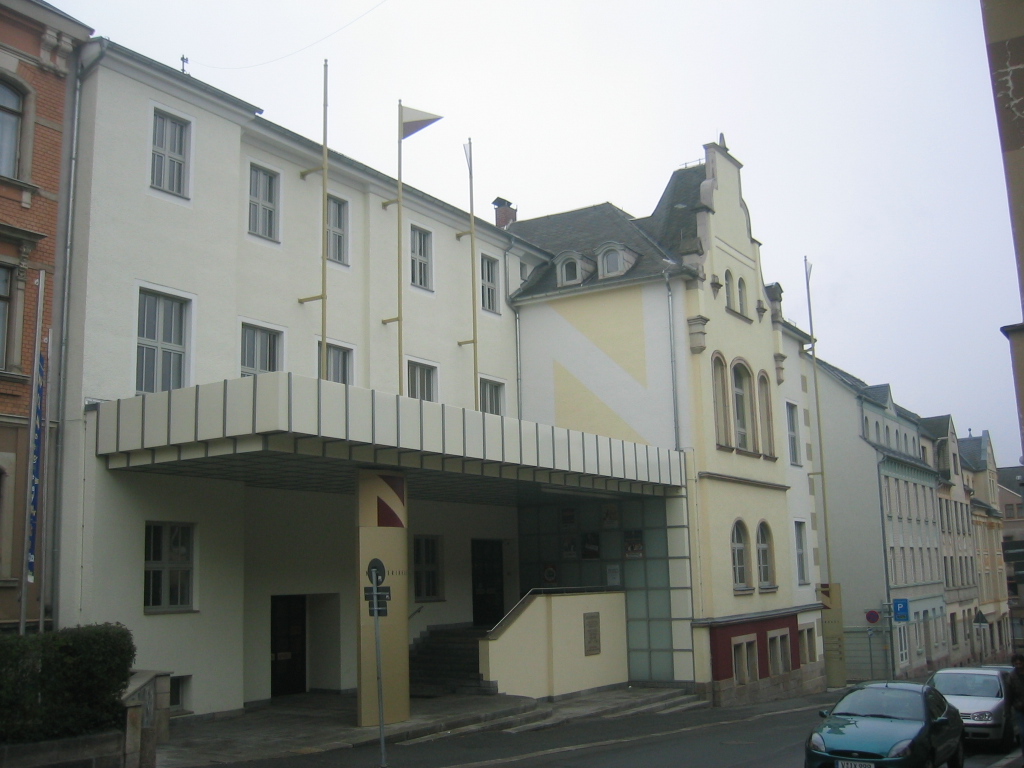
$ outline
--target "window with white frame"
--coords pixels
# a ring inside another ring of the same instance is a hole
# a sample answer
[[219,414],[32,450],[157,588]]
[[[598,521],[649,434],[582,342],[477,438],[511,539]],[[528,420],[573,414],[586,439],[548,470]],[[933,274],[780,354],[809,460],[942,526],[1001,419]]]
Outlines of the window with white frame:
[[504,411],[504,386],[502,383],[486,379],[480,379],[480,410],[483,412],[498,415],[502,415]]
[[791,654],[789,632],[786,628],[782,630],[772,630],[767,633],[769,664],[769,675],[776,676],[789,672],[791,668]]
[[724,282],[726,301],[726,308],[735,310],[735,289],[733,275],[728,269],[725,273],[725,282]]
[[443,600],[442,540],[440,536],[428,535],[417,535],[413,537],[414,585],[414,597],[417,602],[438,601]]
[[256,165],[250,165],[250,191],[248,231],[252,234],[272,240],[278,240],[279,175],[271,171]]
[[733,655],[733,677],[735,685],[744,685],[758,681],[757,648],[756,635],[747,635],[740,637],[734,637],[732,641]]
[[328,220],[327,225],[328,247],[328,259],[336,263],[347,265],[349,263],[348,256],[347,229],[348,203],[331,195],[328,199]]
[[136,377],[136,394],[173,390],[184,386],[186,351],[186,318],[188,301],[144,290],[139,293]]
[[493,312],[499,312],[498,295],[498,260],[482,254],[480,263],[481,271],[481,307],[485,310]]
[[762,372],[758,378],[758,414],[760,421],[761,453],[767,456],[775,457],[773,434],[773,420],[771,402],[771,394],[770,383],[767,376]]
[[897,628],[898,650],[899,662],[901,666],[907,664],[909,659],[909,654],[908,631],[905,624],[900,624]]
[[746,528],[741,521],[736,521],[733,526],[731,538],[732,568],[734,589],[745,590],[751,588],[749,569],[749,542]]
[[767,522],[762,522],[758,525],[756,542],[757,554],[758,582],[761,588],[771,587],[775,586],[774,581],[773,553],[771,533]]
[[733,396],[736,448],[740,450],[752,451],[756,450],[755,430],[754,426],[752,388],[750,371],[742,364],[738,363],[733,365]]
[[19,178],[19,153],[22,135],[23,111],[23,94],[9,84],[0,82],[0,175],[10,178]]
[[786,403],[787,427],[789,450],[790,463],[797,466],[801,465],[800,439],[799,426],[799,416],[798,405],[788,402]]
[[411,284],[426,289],[432,289],[432,240],[431,233],[423,229],[413,226],[410,233],[411,249]]
[[154,114],[151,163],[151,186],[158,189],[180,196],[188,196],[188,159],[190,124],[186,121],[157,110]]
[[416,362],[408,362],[408,397],[435,402],[437,398],[436,385],[436,367]]
[[809,584],[806,536],[806,521],[796,521],[794,524],[795,528],[796,550],[796,559],[798,583],[802,585]]
[[193,568],[194,526],[190,524],[155,522],[146,522],[145,534],[144,609],[148,612],[191,610],[193,602]]
[[0,368],[6,369],[8,365],[8,353],[7,349],[10,324],[11,292],[13,273],[12,269],[0,266]]
[[[352,384],[352,349],[328,343],[326,358],[326,373],[323,377],[329,381],[346,384]],[[316,362],[318,373],[320,370],[321,362],[322,342],[318,341],[317,346],[318,357]]]
[[559,273],[561,280],[559,285],[574,284],[580,282],[581,278],[579,262],[575,259],[569,257],[561,266]]
[[743,278],[739,278],[737,284],[738,313],[745,315],[747,314],[747,302],[746,285]]
[[281,336],[280,332],[252,325],[243,324],[242,328],[241,349],[241,375],[245,377],[280,370],[280,356]]

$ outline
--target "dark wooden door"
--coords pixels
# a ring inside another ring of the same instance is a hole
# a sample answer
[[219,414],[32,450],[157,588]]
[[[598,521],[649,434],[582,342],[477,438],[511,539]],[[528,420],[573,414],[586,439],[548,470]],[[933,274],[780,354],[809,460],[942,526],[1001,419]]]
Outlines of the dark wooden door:
[[306,692],[306,595],[301,595],[271,596],[271,696],[276,696]]
[[472,540],[472,577],[473,599],[473,621],[475,625],[492,627],[504,617],[504,598],[502,544],[502,540]]

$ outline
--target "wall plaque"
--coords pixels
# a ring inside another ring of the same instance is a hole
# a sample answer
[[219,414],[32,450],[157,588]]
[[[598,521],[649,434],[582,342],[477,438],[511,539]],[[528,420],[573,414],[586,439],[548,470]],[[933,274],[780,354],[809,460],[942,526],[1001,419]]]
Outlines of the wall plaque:
[[585,654],[587,656],[600,654],[601,650],[600,621],[600,612],[589,612],[583,614]]

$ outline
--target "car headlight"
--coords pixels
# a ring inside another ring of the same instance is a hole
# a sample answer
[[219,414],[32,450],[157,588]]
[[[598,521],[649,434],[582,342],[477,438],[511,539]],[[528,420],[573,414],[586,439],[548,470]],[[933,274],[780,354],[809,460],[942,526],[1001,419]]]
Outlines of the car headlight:
[[825,752],[826,748],[822,737],[819,733],[815,732],[811,734],[808,740],[808,748],[821,752]]
[[985,722],[989,722],[993,721],[994,717],[991,711],[981,711],[980,712],[976,712],[971,715],[971,719],[975,721]]
[[911,750],[912,740],[908,739],[895,744],[890,750],[887,756],[889,758],[905,757],[911,755]]

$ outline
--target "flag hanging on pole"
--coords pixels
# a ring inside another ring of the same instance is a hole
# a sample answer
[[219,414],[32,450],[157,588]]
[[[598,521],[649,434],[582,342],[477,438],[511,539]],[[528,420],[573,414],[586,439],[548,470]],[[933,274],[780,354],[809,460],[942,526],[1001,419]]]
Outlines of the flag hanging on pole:
[[412,135],[442,118],[442,117],[433,114],[403,106],[401,106],[401,138],[403,139]]

